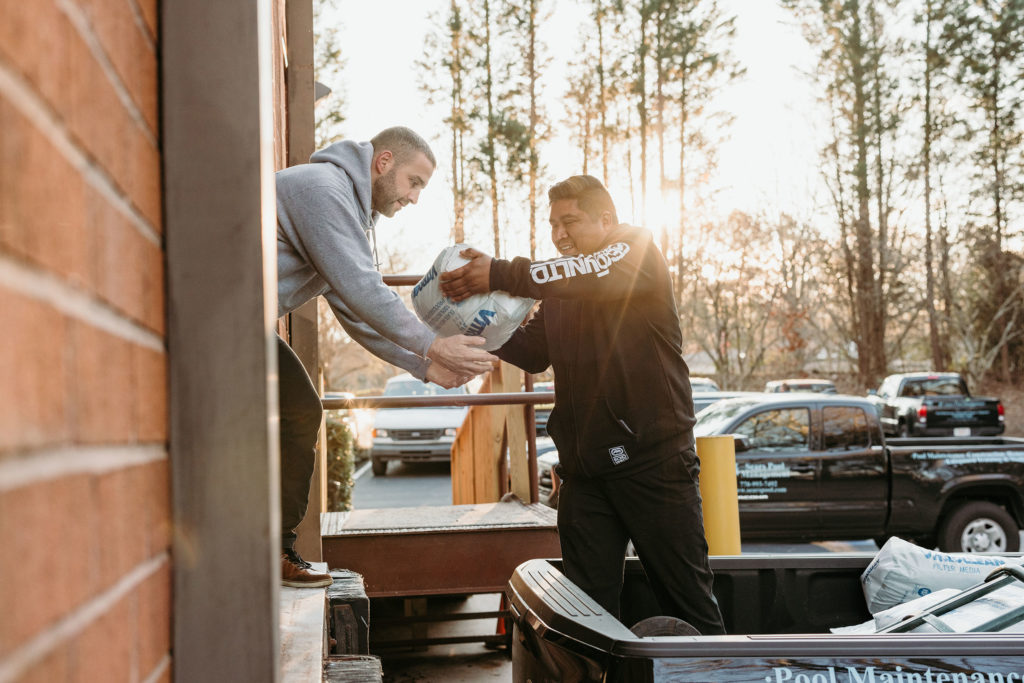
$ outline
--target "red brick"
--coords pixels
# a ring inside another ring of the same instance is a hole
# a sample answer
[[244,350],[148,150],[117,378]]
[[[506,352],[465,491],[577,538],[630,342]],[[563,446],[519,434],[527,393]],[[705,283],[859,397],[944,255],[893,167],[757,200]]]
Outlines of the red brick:
[[74,399],[75,434],[80,443],[122,443],[134,440],[136,415],[132,392],[133,380],[132,345],[127,341],[109,334],[78,321],[73,321],[71,334],[74,347],[74,380],[69,390]]
[[104,590],[115,584],[119,578],[146,559],[146,541],[148,534],[146,511],[143,467],[132,467],[96,476],[93,482],[93,505],[100,523],[97,532],[96,547],[101,550],[97,556],[100,585]]
[[[28,262],[50,271],[73,286],[82,286],[141,324],[161,335],[165,330],[163,255],[160,246],[141,234],[134,224],[99,191],[86,183],[45,137],[6,102],[0,99],[0,128],[6,132],[0,141],[0,245]],[[61,201],[54,201],[55,188],[59,188]]]
[[33,664],[20,678],[16,679],[17,683],[52,683],[69,680],[73,666],[73,653],[66,647],[57,647],[46,654],[40,661]]
[[[98,585],[93,557],[98,552],[93,498],[88,475],[78,475],[43,482],[0,493],[0,538],[4,538],[4,550],[0,557],[0,613],[6,616],[0,620],[0,658],[74,610],[95,593]],[[40,571],[45,572],[46,580],[40,580]]]
[[137,639],[134,631],[138,606],[138,595],[133,592],[125,596],[88,626],[76,641],[77,657],[73,680],[77,683],[127,683],[134,680],[133,667]]
[[157,104],[157,64],[154,52],[144,34],[147,29],[137,23],[129,0],[114,2],[107,0],[78,0],[78,4],[87,18],[106,55],[114,67],[120,80],[148,125],[150,131],[156,138],[158,117]]
[[86,283],[93,278],[89,270],[93,260],[90,256],[87,235],[83,227],[85,218],[83,205],[84,183],[78,174],[39,132],[6,101],[0,100],[0,128],[5,132],[0,150],[0,242],[13,253],[54,273],[74,284]]
[[146,557],[154,557],[170,550],[172,521],[170,487],[169,463],[166,459],[146,465],[145,479],[146,493],[144,501],[146,506],[147,540]]
[[5,452],[43,446],[67,440],[70,435],[69,418],[71,403],[66,390],[70,372],[67,362],[68,325],[66,319],[47,305],[0,287],[0,298],[4,303],[4,338],[0,348],[0,375],[5,381],[4,390],[0,394],[0,457]]
[[139,669],[142,679],[147,678],[171,649],[171,607],[172,583],[170,565],[165,565],[148,578],[140,587],[138,594],[139,600],[138,620],[135,629],[138,634],[138,653]]
[[[97,61],[66,15],[57,9],[53,0],[35,0],[28,9],[18,7],[18,0],[0,0],[0,15],[6,18],[0,25],[0,58],[5,58],[26,77],[61,120],[65,121],[73,138],[84,151],[95,158],[155,229],[160,230],[160,175],[159,152],[121,103],[108,75]],[[16,35],[6,20],[8,10],[15,14],[11,24],[24,27],[24,33]]]
[[138,411],[137,438],[141,443],[166,442],[168,417],[167,408],[168,403],[167,390],[167,358],[165,354],[136,345],[133,349],[135,370],[135,383],[134,400]]
[[141,14],[154,41],[157,41],[157,26],[158,19],[157,0],[128,0],[133,3],[138,7]]

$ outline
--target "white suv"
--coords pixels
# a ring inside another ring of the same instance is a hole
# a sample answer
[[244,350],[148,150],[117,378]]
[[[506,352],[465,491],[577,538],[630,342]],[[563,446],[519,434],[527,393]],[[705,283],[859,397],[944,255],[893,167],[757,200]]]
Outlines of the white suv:
[[[374,420],[372,452],[371,456],[372,470],[375,476],[384,476],[390,460],[422,462],[450,461],[451,449],[457,430],[461,426],[468,411],[468,407],[446,406],[430,406],[409,408],[383,408],[377,410]],[[451,389],[445,389],[433,383],[425,383],[406,373],[389,379],[385,386],[384,396],[423,396],[453,394],[458,395],[470,393],[465,385]]]

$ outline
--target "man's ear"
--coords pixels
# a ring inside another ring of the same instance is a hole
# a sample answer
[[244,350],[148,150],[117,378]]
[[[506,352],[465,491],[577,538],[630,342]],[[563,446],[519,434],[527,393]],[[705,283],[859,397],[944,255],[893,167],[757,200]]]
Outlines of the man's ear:
[[378,154],[374,161],[374,170],[381,175],[385,174],[390,167],[394,160],[392,152],[387,150],[385,150]]
[[603,211],[601,214],[601,223],[603,228],[608,231],[615,227],[614,222],[612,215],[610,211]]

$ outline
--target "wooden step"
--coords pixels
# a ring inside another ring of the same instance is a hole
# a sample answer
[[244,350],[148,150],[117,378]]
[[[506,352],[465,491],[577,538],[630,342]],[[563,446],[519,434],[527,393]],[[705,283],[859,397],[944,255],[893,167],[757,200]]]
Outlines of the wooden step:
[[557,511],[540,504],[528,505],[515,501],[484,504],[355,510],[347,513],[323,513],[321,520],[323,556],[331,568],[346,568],[363,576],[369,598],[458,594],[501,593],[515,568],[527,559],[560,557],[556,523]]
[[330,570],[335,583],[327,589],[331,640],[329,652],[331,656],[342,655],[369,655],[370,602],[366,594],[362,575],[346,569]]
[[323,664],[323,676],[322,680],[326,683],[381,683],[383,679],[381,663],[377,657],[361,655],[331,657]]
[[[320,680],[323,670],[323,663],[327,653],[327,588],[294,588],[282,586],[280,590],[280,622],[279,629],[280,635],[282,683],[307,683]],[[326,571],[325,563],[312,563],[319,571]]]

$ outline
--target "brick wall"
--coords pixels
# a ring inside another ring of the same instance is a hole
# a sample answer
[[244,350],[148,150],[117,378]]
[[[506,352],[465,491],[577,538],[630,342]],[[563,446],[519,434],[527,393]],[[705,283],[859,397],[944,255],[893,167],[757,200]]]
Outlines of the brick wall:
[[0,337],[0,651],[0,681],[169,681],[171,608],[170,505],[167,451],[167,395],[157,63],[157,0],[0,0]]

